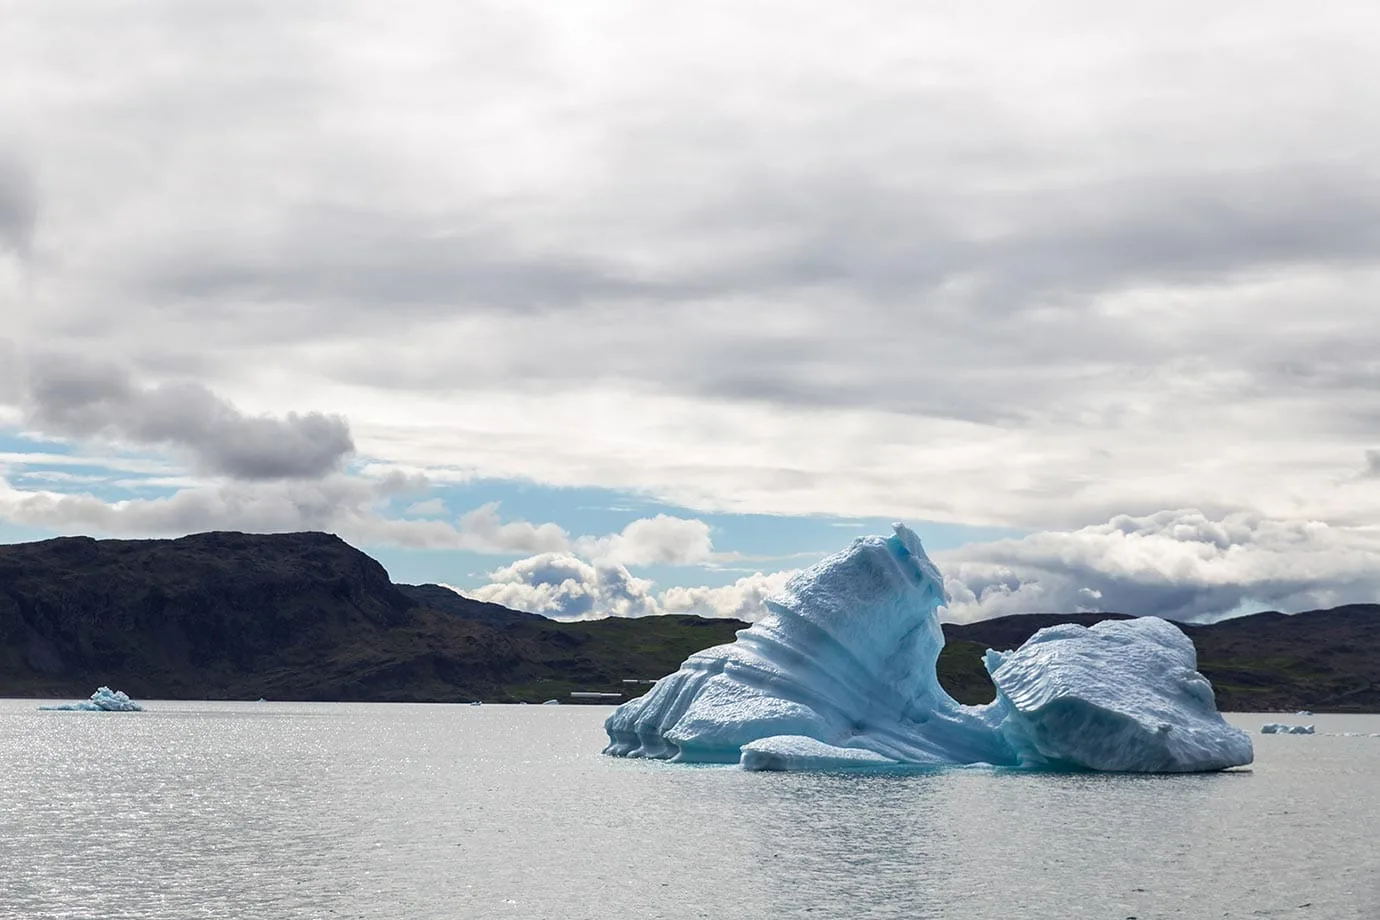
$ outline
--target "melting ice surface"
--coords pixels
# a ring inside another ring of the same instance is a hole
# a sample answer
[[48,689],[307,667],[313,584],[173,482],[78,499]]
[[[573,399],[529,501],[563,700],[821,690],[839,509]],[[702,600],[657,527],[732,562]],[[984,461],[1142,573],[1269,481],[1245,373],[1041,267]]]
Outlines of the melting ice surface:
[[1194,645],[1178,628],[1156,617],[1102,622],[1090,628],[1066,624],[1041,630],[1015,652],[988,652],[985,662],[998,694],[985,706],[963,706],[951,698],[938,683],[936,662],[944,641],[936,609],[945,601],[941,577],[913,532],[898,523],[893,537],[866,537],[792,578],[782,593],[766,602],[767,614],[733,642],[696,653],[642,697],[623,704],[606,720],[607,754],[706,763],[737,763],[752,770],[866,770],[972,764],[1025,768],[1155,772],[1209,771],[1249,763],[1254,758],[1249,735],[1228,725],[1217,712],[1210,683],[1197,672]]
[[87,700],[66,704],[46,706],[40,706],[39,710],[62,711],[114,711],[118,712],[143,711],[144,706],[132,700],[122,691],[112,691],[109,687],[101,686]]

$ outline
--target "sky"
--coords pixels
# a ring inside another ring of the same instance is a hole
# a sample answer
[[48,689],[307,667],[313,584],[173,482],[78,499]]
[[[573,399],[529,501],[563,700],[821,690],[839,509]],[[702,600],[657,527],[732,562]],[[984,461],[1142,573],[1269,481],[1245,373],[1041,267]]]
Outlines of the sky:
[[476,597],[565,618],[683,612],[752,618],[794,570],[898,519],[915,527],[945,574],[953,621],[1022,612],[1108,609],[1204,621],[1265,608],[1292,611],[1380,599],[1380,11],[1361,3],[1163,2],[1138,10],[1085,2],[955,4],[782,2],[376,3],[73,0],[5,3],[0,38],[0,542],[55,536],[164,537],[208,530],[329,530],[380,559],[397,581],[445,583]]

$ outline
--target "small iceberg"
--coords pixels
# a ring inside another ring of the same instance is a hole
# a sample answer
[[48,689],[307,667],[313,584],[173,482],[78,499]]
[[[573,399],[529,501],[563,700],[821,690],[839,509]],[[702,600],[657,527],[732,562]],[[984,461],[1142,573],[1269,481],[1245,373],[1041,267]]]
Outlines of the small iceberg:
[[1265,723],[1260,730],[1262,734],[1315,734],[1315,725],[1310,725],[1289,724],[1281,723]]
[[44,706],[39,706],[40,711],[92,711],[123,712],[144,711],[144,706],[132,700],[124,691],[112,691],[108,686],[100,686],[89,699],[73,703]]

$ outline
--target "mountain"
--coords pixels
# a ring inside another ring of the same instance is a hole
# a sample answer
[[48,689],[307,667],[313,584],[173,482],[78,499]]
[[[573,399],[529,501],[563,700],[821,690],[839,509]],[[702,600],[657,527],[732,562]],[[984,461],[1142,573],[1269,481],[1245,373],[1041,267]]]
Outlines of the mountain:
[[73,537],[0,547],[0,696],[87,696],[97,684],[110,684],[138,698],[247,698],[341,700],[539,700],[565,696],[573,689],[624,691],[623,679],[661,677],[694,650],[731,639],[738,624],[687,616],[642,623],[562,623],[465,598],[439,585],[393,585],[381,564],[332,535],[313,533],[258,535],[207,532],[175,540],[101,540]]
[[[174,540],[98,540],[78,536],[0,547],[0,696],[85,697],[100,683],[126,690],[135,698],[423,701],[540,701],[580,690],[640,694],[646,681],[671,672],[693,651],[732,640],[742,621],[672,616],[565,623],[466,598],[440,585],[397,585],[376,561],[330,534],[205,533]],[[1199,648],[1200,669],[1213,681],[1221,709],[1380,711],[1380,605],[1361,605],[1297,615],[1258,614],[1211,625],[1182,624]],[[1015,648],[1040,627],[1059,622],[1092,623],[1118,614],[1036,614],[944,627],[948,641],[939,663],[941,681],[960,701],[985,703],[994,693],[980,662],[985,648]]]

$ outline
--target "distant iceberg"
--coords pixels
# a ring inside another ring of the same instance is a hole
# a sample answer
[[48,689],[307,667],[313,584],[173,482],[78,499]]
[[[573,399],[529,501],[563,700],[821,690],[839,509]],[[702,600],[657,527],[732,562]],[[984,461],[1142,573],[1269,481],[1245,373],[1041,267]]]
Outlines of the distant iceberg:
[[1315,726],[1311,725],[1307,725],[1276,723],[1265,723],[1260,730],[1262,734],[1315,734]]
[[960,706],[939,685],[935,665],[944,641],[936,610],[945,600],[941,577],[913,532],[898,523],[893,537],[865,537],[794,577],[781,594],[766,601],[767,614],[732,643],[698,652],[644,696],[621,705],[605,722],[609,755],[710,763],[736,763],[753,770],[860,770],[979,764],[1034,769],[1080,769],[1141,772],[1189,772],[1221,769],[1252,762],[1250,736],[1226,723],[1216,711],[1210,684],[1197,671],[1193,643],[1172,624],[1157,618],[1102,622],[1091,628],[1067,624],[1042,630],[1015,652],[989,652],[985,662],[998,694],[987,706]]
[[144,706],[130,699],[128,695],[122,691],[112,691],[109,687],[101,686],[86,700],[67,704],[40,706],[39,710],[54,711],[100,711],[121,712],[144,711]]

